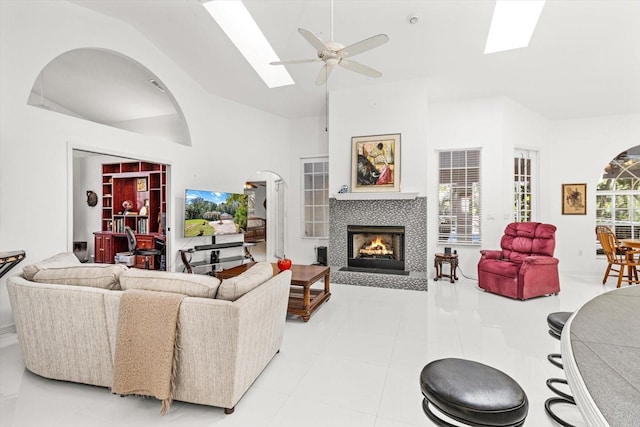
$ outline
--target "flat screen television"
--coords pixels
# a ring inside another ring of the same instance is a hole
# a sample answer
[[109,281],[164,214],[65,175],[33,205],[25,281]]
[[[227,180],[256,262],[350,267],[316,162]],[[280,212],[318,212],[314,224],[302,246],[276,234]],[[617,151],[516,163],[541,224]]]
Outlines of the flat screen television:
[[247,221],[247,198],[246,194],[186,189],[185,194],[185,212],[184,237],[213,236],[238,233],[246,229]]

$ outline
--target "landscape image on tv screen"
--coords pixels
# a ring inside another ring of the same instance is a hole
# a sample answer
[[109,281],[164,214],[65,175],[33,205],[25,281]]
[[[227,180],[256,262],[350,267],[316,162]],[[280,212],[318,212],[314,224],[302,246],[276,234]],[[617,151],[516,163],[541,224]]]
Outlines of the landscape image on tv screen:
[[246,194],[209,191],[186,189],[185,194],[185,214],[184,237],[213,236],[218,235],[238,233],[246,229],[247,219],[247,198]]

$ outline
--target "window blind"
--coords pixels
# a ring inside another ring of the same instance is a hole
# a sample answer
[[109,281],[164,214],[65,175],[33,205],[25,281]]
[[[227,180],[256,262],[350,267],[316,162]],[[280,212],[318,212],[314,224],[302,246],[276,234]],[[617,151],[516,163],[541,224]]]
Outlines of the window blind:
[[480,220],[481,208],[481,195],[480,178],[481,166],[479,149],[462,149],[464,150],[439,151],[439,226],[438,241],[442,243],[470,243],[479,244],[481,240]]

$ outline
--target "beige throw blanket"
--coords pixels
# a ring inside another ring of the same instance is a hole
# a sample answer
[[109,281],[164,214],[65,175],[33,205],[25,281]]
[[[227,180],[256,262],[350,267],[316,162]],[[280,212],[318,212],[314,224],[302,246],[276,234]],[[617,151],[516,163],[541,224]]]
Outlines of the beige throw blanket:
[[177,347],[179,328],[178,316],[180,305],[185,295],[172,293],[138,290],[127,290],[123,294],[120,304],[116,342],[115,361],[112,393],[123,395],[132,394],[155,397],[162,401],[161,415],[165,415],[170,407],[174,390],[178,351]]

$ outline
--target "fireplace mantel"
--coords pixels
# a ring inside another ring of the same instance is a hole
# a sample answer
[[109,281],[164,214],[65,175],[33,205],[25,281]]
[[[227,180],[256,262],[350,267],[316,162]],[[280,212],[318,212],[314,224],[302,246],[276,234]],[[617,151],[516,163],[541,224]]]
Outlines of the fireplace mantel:
[[388,193],[380,192],[356,192],[354,193],[339,193],[332,196],[337,200],[412,200],[417,199],[418,193],[408,192],[392,192]]

